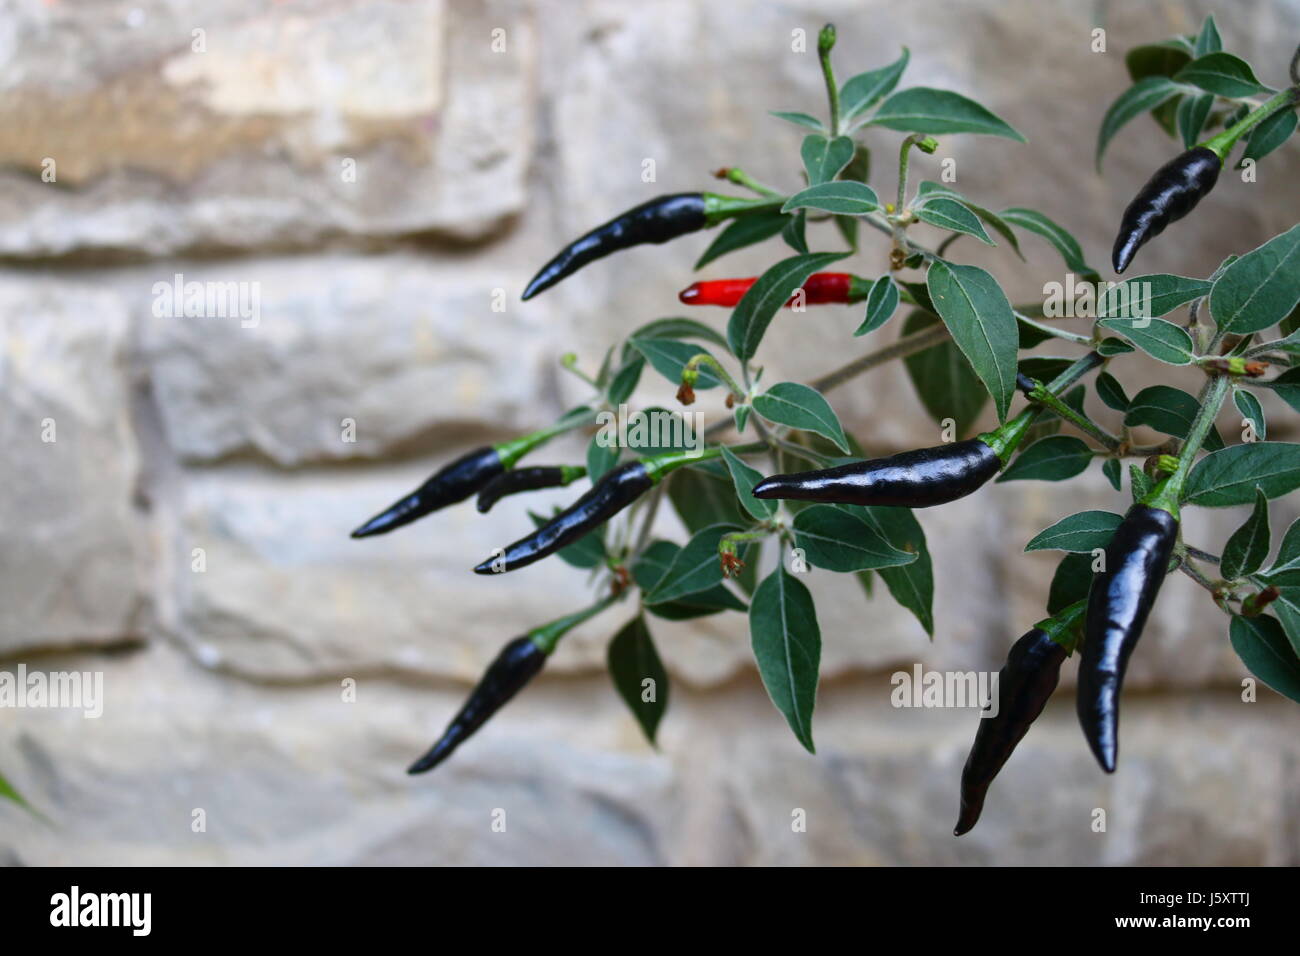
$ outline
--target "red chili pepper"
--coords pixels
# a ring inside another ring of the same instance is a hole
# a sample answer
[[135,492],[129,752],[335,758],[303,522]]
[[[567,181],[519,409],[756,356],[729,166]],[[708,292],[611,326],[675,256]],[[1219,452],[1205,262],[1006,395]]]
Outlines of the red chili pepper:
[[[848,273],[815,273],[802,285],[805,305],[834,304],[848,304],[864,300],[871,285]],[[751,278],[715,280],[695,283],[679,293],[679,300],[686,305],[713,305],[731,308],[737,305],[755,281],[756,277]],[[792,296],[785,306],[790,307],[796,298]]]

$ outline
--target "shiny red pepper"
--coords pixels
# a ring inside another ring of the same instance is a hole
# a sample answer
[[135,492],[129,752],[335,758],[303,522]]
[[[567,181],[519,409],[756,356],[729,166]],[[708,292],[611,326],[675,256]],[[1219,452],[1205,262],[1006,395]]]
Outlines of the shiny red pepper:
[[[849,304],[865,300],[872,285],[848,273],[815,273],[802,286],[805,305],[836,304]],[[755,281],[756,277],[738,279],[728,279],[696,282],[679,293],[679,300],[686,305],[713,305],[731,308],[737,305]],[[785,307],[790,307],[794,301],[793,295]]]

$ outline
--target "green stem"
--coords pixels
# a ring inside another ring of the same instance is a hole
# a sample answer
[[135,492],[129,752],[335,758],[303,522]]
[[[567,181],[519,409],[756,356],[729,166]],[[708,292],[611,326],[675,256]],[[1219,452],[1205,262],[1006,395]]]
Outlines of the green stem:
[[1213,137],[1198,144],[1197,148],[1206,148],[1214,152],[1222,162],[1226,162],[1227,156],[1238,140],[1260,123],[1274,114],[1286,109],[1295,107],[1300,97],[1300,90],[1292,87],[1275,94],[1237,123]]
[[782,195],[776,190],[763,184],[752,177],[744,170],[738,167],[727,167],[718,171],[717,178],[724,179],[766,197],[778,197]]
[[697,353],[683,366],[682,383],[691,386],[695,385],[698,378],[698,369],[700,365],[705,365],[712,369],[738,399],[743,401],[746,394],[721,364],[711,355],[707,353]]
[[736,550],[735,546],[738,542],[761,540],[769,536],[774,532],[770,527],[761,529],[742,532],[733,532],[725,534],[720,538],[718,550],[720,554],[728,553],[734,554]]
[[1031,391],[1028,397],[1030,401],[1049,409],[1062,419],[1069,422],[1101,443],[1109,452],[1116,452],[1120,447],[1121,443],[1120,439],[1071,407],[1049,391],[1046,387],[1038,383],[1036,388]]
[[1035,627],[1043,631],[1055,642],[1062,645],[1068,653],[1073,653],[1078,641],[1079,633],[1078,625],[1086,612],[1088,600],[1084,598],[1066,607],[1053,616],[1036,623]]
[[588,608],[560,618],[533,629],[526,635],[547,655],[552,653],[561,638],[574,627],[594,616],[617,601],[621,595],[611,594]]
[[898,339],[889,345],[860,357],[814,380],[810,386],[823,393],[838,386],[875,367],[893,360],[907,356],[942,343],[951,337],[942,322]]
[[1200,396],[1200,407],[1178,456],[1178,465],[1173,474],[1155,487],[1141,503],[1167,511],[1175,517],[1179,516],[1179,505],[1183,489],[1197,453],[1213,426],[1230,386],[1229,376],[1218,375],[1209,379]]
[[840,135],[840,103],[838,86],[836,82],[830,55],[836,41],[835,27],[828,23],[820,31],[818,41],[819,57],[827,91],[830,115],[829,129],[832,137]]
[[[991,447],[1005,466],[1029,429],[1045,411],[1044,405],[1033,404],[995,430],[976,437]],[[1076,360],[1043,388],[1051,395],[1058,395],[1084,375],[1101,364],[1104,359],[1094,350]]]
[[[643,464],[652,481],[659,482],[664,476],[677,468],[710,460],[720,457],[723,446],[715,446],[698,450],[692,449],[684,449],[642,459]],[[762,441],[739,446],[728,446],[728,450],[738,455],[767,449],[767,445]]]
[[589,408],[568,413],[554,424],[535,432],[493,445],[503,466],[508,469],[526,454],[553,438],[576,428],[592,423],[595,413]]
[[703,196],[705,207],[705,216],[706,226],[713,226],[725,220],[756,212],[779,210],[784,204],[788,197],[778,195],[773,198],[752,199],[705,192]]

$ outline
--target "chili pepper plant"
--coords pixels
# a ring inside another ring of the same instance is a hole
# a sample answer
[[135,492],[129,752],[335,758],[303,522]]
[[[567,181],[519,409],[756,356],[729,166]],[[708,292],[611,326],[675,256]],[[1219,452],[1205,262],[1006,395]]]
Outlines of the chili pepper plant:
[[[835,29],[827,25],[817,45],[829,105],[825,119],[798,111],[773,114],[806,130],[800,150],[803,182],[790,189],[765,185],[734,165],[714,174],[740,194],[680,193],[645,202],[574,240],[541,269],[522,294],[528,300],[613,253],[722,227],[697,261],[697,269],[747,246],[780,241],[791,251],[759,276],[695,282],[679,296],[700,318],[655,318],[612,347],[591,375],[564,361],[591,386],[591,398],[542,431],[469,452],[354,531],[356,538],[385,534],[474,495],[482,512],[505,496],[580,483],[572,505],[520,529],[519,541],[489,553],[472,571],[501,579],[551,555],[592,578],[592,604],[509,641],[434,747],[409,768],[417,774],[441,763],[538,672],[568,629],[615,604],[626,620],[607,645],[612,681],[652,744],[670,701],[669,677],[652,638],[653,621],[746,613],[757,668],[774,704],[802,746],[813,752],[821,637],[814,597],[801,579],[807,570],[852,574],[905,607],[932,638],[934,577],[925,534],[913,511],[978,493],[988,481],[1072,479],[1097,462],[1114,491],[1114,507],[1065,515],[1024,544],[1025,550],[1064,551],[1040,620],[1012,645],[995,692],[997,710],[981,719],[961,778],[958,835],[976,824],[990,784],[1054,692],[1063,660],[1080,653],[1077,708],[1085,740],[1106,772],[1117,767],[1123,675],[1167,574],[1188,574],[1224,615],[1229,641],[1248,669],[1275,690],[1300,702],[1300,522],[1289,527],[1271,564],[1269,501],[1300,487],[1300,444],[1270,441],[1259,395],[1267,391],[1300,411],[1300,225],[1231,256],[1209,276],[1150,274],[1106,282],[1068,230],[1039,211],[1017,206],[995,212],[945,180],[914,181],[914,152],[934,154],[941,137],[977,135],[1024,139],[1011,125],[963,93],[902,84],[910,54],[838,83],[832,63]],[[1288,86],[1274,91],[1223,46],[1212,16],[1196,34],[1136,48],[1125,59],[1134,84],[1105,112],[1095,160],[1121,128],[1145,113],[1184,150],[1158,169],[1121,216],[1111,261],[1117,274],[1213,188],[1227,164],[1249,170],[1296,132],[1300,77],[1293,57]],[[924,407],[945,425],[949,441],[883,458],[865,459],[826,395],[894,359],[903,360]],[[629,404],[645,375],[673,382],[684,407],[703,389],[721,389],[729,413],[697,436],[618,444],[602,429],[591,440],[584,462],[534,461],[548,440],[592,428],[600,415]],[[835,302],[861,305],[864,354],[808,383],[763,380],[764,334],[784,311]],[[1044,240],[1059,253],[1079,295],[1073,314],[1093,319],[1087,333],[1063,327],[1049,301],[1012,305],[995,275],[961,257],[974,241],[1006,250],[1008,270],[1021,269],[1021,239]],[[1248,520],[1224,542],[1187,542],[1180,532],[1183,509],[1252,506]],[[1155,383],[1129,397],[1109,368],[1115,363],[1136,367],[1190,366],[1204,373],[1198,395]],[[866,277],[834,270],[856,250],[862,229],[888,236],[888,251]],[[885,197],[869,184],[871,148],[897,156],[896,190]],[[655,537],[655,517],[668,504],[690,533],[683,543]],[[1242,417],[1242,440],[1226,442],[1214,424],[1229,397]],[[989,431],[963,438],[989,400],[999,423]],[[919,222],[947,233],[933,249],[910,233]],[[1083,410],[1089,384],[1110,413],[1100,421]],[[1170,241],[1192,244],[1208,225],[1191,220]],[[1152,445],[1135,440],[1138,425],[1164,435]],[[1007,639],[1030,623],[1007,620]],[[1024,354],[1050,340],[1054,354]],[[722,323],[706,307],[729,309]]]

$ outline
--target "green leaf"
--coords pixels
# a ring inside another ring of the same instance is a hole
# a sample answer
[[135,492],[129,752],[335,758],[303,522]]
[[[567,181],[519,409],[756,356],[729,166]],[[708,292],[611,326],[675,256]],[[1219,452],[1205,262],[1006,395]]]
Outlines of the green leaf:
[[1071,478],[1085,471],[1094,454],[1083,441],[1073,436],[1053,436],[1041,440],[1030,446],[1009,465],[996,480],[1000,482],[1029,479],[1055,481]]
[[807,588],[779,565],[757,588],[750,606],[751,643],[761,678],[775,706],[786,718],[797,739],[810,752],[815,752],[812,736],[812,719],[818,683],[821,641],[813,600]]
[[915,555],[915,560],[906,564],[879,568],[877,572],[896,601],[915,616],[927,635],[934,636],[933,603],[934,581],[932,563],[923,529],[911,510],[901,507],[840,505],[840,508],[858,516],[868,524],[896,550]]
[[1207,15],[1195,42],[1193,56],[1202,57],[1208,54],[1217,52],[1222,49],[1222,42],[1213,15]]
[[873,525],[860,516],[828,504],[816,504],[803,509],[796,516],[793,523],[796,546],[805,550],[810,566],[837,572],[848,572],[905,565],[916,560],[916,554],[895,549]]
[[1071,233],[1042,213],[1025,207],[1012,207],[1003,210],[998,214],[1003,221],[1013,226],[1017,226],[1035,234],[1048,241],[1061,255],[1069,269],[1084,276],[1097,275],[1096,271],[1086,264],[1079,243]]
[[1300,518],[1291,524],[1284,535],[1275,563],[1269,570],[1269,575],[1286,570],[1300,570]]
[[[558,551],[556,555],[568,565],[582,569],[590,569],[604,563],[606,558],[606,551],[604,541],[604,523],[597,529]],[[535,526],[540,527],[552,519],[536,514],[530,510],[528,514]],[[562,509],[556,508],[553,514],[558,512]]]
[[1249,134],[1243,154],[1243,159],[1250,159],[1258,161],[1285,143],[1295,131],[1297,127],[1297,116],[1295,110],[1285,110],[1274,114],[1264,120]]
[[801,148],[801,154],[810,187],[832,181],[853,158],[855,148],[852,138],[845,136],[839,136],[829,140],[823,135],[813,134],[804,138]]
[[608,445],[604,443],[604,431],[596,433],[587,447],[586,460],[589,479],[594,483],[616,465],[621,453],[621,448],[616,445]]
[[1095,384],[1097,393],[1103,403],[1114,410],[1126,412],[1131,403],[1122,386],[1109,372],[1101,372],[1098,377]]
[[727,343],[724,337],[710,326],[696,320],[684,317],[667,317],[651,321],[635,330],[624,345],[623,360],[627,361],[636,350],[630,339],[696,339],[711,342],[726,349]]
[[1260,387],[1268,388],[1293,409],[1300,410],[1300,368],[1292,368],[1271,381],[1258,383]]
[[1153,486],[1151,478],[1140,468],[1136,465],[1129,465],[1130,484],[1133,500],[1137,502],[1147,497]]
[[760,276],[735,308],[728,323],[727,338],[734,355],[744,363],[753,357],[771,320],[793,293],[813,274],[844,258],[848,253],[818,253],[791,257],[777,263]]
[[903,47],[902,53],[898,60],[884,67],[853,76],[842,85],[840,92],[841,116],[845,122],[851,121],[891,92],[896,86],[909,61],[910,53],[907,47]]
[[[1169,386],[1158,385],[1145,388],[1134,396],[1125,415],[1126,426],[1145,425],[1178,438],[1186,438],[1200,406],[1196,398],[1178,389]],[[1205,440],[1204,447],[1211,451],[1223,448],[1223,441],[1216,429],[1212,429]]]
[[1300,587],[1284,585],[1279,587],[1279,596],[1271,606],[1282,626],[1286,638],[1289,642],[1293,655],[1300,654]]
[[1230,639],[1233,649],[1252,674],[1275,691],[1300,703],[1300,660],[1278,621],[1267,615],[1250,618],[1233,615],[1230,626]]
[[934,304],[956,343],[992,396],[1000,420],[1004,420],[1015,388],[1016,362],[1019,341],[1016,321],[1007,298],[992,276],[979,267],[934,261],[927,272],[927,287]]
[[805,256],[809,251],[806,239],[806,210],[799,210],[789,221],[782,232],[782,240],[796,252]]
[[810,387],[799,383],[785,382],[775,385],[752,400],[755,411],[764,418],[770,421],[819,434],[835,443],[844,453],[850,453],[847,439],[835,413],[821,394]]
[[819,132],[825,132],[824,124],[817,118],[806,113],[794,111],[769,111],[769,115],[785,120],[799,126]]
[[1027,141],[1020,133],[983,106],[968,98],[954,92],[925,87],[912,87],[894,93],[888,97],[866,125],[877,125],[900,131],[932,134],[971,133],[1001,136],[1021,142]]
[[[977,420],[988,398],[972,368],[955,344],[948,341],[905,357],[904,363],[910,379],[924,407],[937,423],[950,417],[956,424],[957,437],[966,436]],[[908,314],[901,328],[904,335],[919,331],[940,321],[937,317],[918,309]]]
[[750,519],[737,500],[734,485],[723,469],[723,476],[700,467],[684,467],[673,472],[667,477],[669,499],[688,531],[693,534],[718,522],[738,527],[747,525]]
[[[727,610],[745,611],[747,606],[724,585],[720,585],[689,595],[680,600],[662,603],[647,607],[648,611],[656,616],[671,620],[686,620],[714,614]],[[650,592],[663,577],[682,548],[674,543],[658,539],[648,546],[632,569],[632,577],[644,594]]]
[[1131,80],[1135,82],[1150,76],[1160,76],[1171,77],[1192,59],[1194,52],[1191,42],[1186,38],[1179,36],[1163,41],[1131,48],[1125,56],[1125,63]]
[[1106,337],[1097,345],[1097,351],[1105,357],[1111,357],[1117,355],[1134,352],[1134,346],[1116,337]]
[[655,744],[657,728],[667,708],[669,696],[669,678],[655,647],[643,615],[639,614],[617,633],[608,646],[607,655],[608,670],[616,690],[626,703],[651,744]]
[[1172,77],[1175,82],[1193,85],[1213,94],[1230,98],[1241,98],[1272,91],[1258,82],[1249,64],[1232,54],[1220,51],[1199,56]]
[[739,501],[756,520],[764,521],[773,517],[777,510],[777,502],[773,500],[755,498],[752,494],[753,487],[764,477],[761,472],[746,464],[729,449],[723,446],[722,456],[734,483]]
[[1266,423],[1260,402],[1252,393],[1239,387],[1234,387],[1233,392],[1234,403],[1244,419],[1249,421],[1256,436],[1261,440],[1267,437]]
[[1300,301],[1300,224],[1240,257],[1226,268],[1214,283],[1209,300],[1212,314],[1221,331],[1242,334],[1260,331],[1283,320]]
[[[703,347],[695,344],[667,339],[652,338],[648,339],[632,338],[630,342],[634,348],[642,354],[658,372],[674,384],[680,384],[684,367],[695,356],[702,353],[712,355]],[[699,375],[694,387],[697,391],[715,387],[720,384],[719,380],[707,365],[698,367]]]
[[715,524],[698,531],[674,558],[666,573],[656,584],[653,590],[642,599],[648,606],[677,600],[721,584],[723,577],[718,551],[719,542],[725,534],[738,530],[735,525]]
[[989,245],[995,245],[986,232],[978,217],[964,205],[956,200],[945,196],[936,196],[913,207],[913,211],[920,220],[930,224],[950,231],[974,236]]
[[613,377],[607,390],[607,395],[612,406],[616,406],[626,402],[637,386],[646,363],[643,356],[638,355],[631,360],[626,362]]
[[1096,151],[1095,165],[1100,169],[1102,157],[1107,146],[1118,130],[1135,117],[1158,107],[1171,98],[1184,92],[1184,87],[1164,76],[1149,76],[1138,81],[1115,100],[1107,111],[1101,125]]
[[1177,114],[1178,130],[1186,149],[1191,149],[1199,142],[1207,120],[1215,102],[1215,96],[1208,92],[1195,95],[1187,95],[1178,101]]
[[1263,492],[1257,490],[1254,507],[1248,520],[1230,536],[1224,547],[1220,564],[1220,570],[1225,580],[1234,580],[1257,572],[1267,557],[1270,545],[1270,532],[1267,499]]
[[1122,486],[1121,467],[1120,460],[1113,458],[1109,458],[1103,464],[1103,474],[1111,484],[1115,491],[1120,491]]
[[861,215],[880,208],[878,196],[872,188],[866,184],[850,180],[838,180],[831,182],[826,182],[803,189],[790,198],[781,209],[784,214],[803,207],[844,215]]
[[1191,363],[1194,357],[1194,347],[1190,335],[1182,327],[1162,319],[1115,319],[1101,320],[1098,324],[1102,327],[1119,333],[1152,357],[1172,365],[1186,365]]
[[716,259],[726,254],[764,241],[782,232],[789,221],[789,217],[782,213],[773,211],[746,214],[737,218],[730,223],[709,246],[693,267],[697,270]]
[[1184,304],[1209,293],[1213,283],[1201,279],[1163,274],[1155,274],[1134,277],[1113,285],[1100,295],[1097,304],[1097,318],[1139,319],[1163,316]]
[[1059,550],[1078,553],[1090,553],[1097,548],[1106,549],[1123,516],[1109,512],[1093,510],[1077,513],[1064,518],[1040,532],[1025,546],[1025,551],[1044,550]]
[[862,323],[853,333],[855,337],[865,335],[883,326],[895,312],[900,301],[900,294],[890,275],[885,275],[874,281],[867,297],[866,314]]
[[1088,596],[1093,574],[1092,568],[1093,558],[1091,554],[1071,553],[1065,556],[1058,566],[1050,585],[1047,606],[1048,613],[1053,615]]
[[1200,459],[1192,469],[1187,481],[1183,498],[1186,503],[1207,507],[1225,507],[1252,503],[1257,485],[1269,499],[1282,496],[1300,487],[1300,444],[1263,441],[1223,448]]
[[636,561],[631,570],[634,582],[642,591],[649,592],[663,577],[681,548],[675,543],[661,539],[651,542]]
[[945,184],[927,180],[920,183],[917,190],[917,196],[924,199],[941,196],[958,201],[977,216],[983,223],[993,229],[1008,242],[1023,260],[1023,257],[1016,234],[1001,216],[975,203]]

